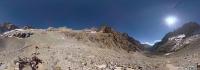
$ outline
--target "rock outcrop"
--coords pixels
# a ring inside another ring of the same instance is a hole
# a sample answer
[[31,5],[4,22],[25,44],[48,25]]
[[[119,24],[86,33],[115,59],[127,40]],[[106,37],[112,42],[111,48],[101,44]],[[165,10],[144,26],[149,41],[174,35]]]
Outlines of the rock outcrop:
[[113,31],[114,30],[110,27],[106,26],[102,26],[99,30],[99,32],[106,33],[112,33]]
[[[99,44],[100,47],[105,48],[114,48],[114,49],[118,48],[126,50],[129,52],[130,51],[137,51],[142,50],[144,49],[142,45],[141,46],[140,42],[131,37],[126,33],[121,33],[114,30],[110,27],[104,27],[102,28],[98,31],[88,30],[85,32],[64,32],[66,36],[69,36],[78,40],[86,42],[91,42]],[[88,32],[89,31],[91,32]]]

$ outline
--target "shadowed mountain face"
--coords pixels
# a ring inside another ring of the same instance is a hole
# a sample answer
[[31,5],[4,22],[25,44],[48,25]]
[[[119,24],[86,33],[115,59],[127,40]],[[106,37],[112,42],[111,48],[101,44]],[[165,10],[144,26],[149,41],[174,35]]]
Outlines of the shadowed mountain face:
[[187,38],[188,37],[196,34],[199,34],[200,32],[200,25],[194,22],[190,22],[185,24],[180,28],[179,28],[175,31],[172,33],[172,36],[181,34],[185,34]]
[[183,26],[172,32],[167,33],[162,40],[162,41],[157,43],[153,46],[155,51],[160,52],[173,52],[179,50],[187,45],[193,43],[190,41],[195,40],[196,36],[198,38],[199,33],[200,35],[200,25],[194,22],[190,22],[183,25]]
[[15,25],[8,22],[5,23],[1,24],[0,25],[0,33],[1,33],[15,29],[19,28]]

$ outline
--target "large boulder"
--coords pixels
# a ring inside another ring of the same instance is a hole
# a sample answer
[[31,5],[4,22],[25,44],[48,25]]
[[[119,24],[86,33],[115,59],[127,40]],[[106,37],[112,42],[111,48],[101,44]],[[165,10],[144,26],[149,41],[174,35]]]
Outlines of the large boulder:
[[102,26],[99,31],[99,32],[106,33],[112,33],[113,32],[111,27],[106,26]]

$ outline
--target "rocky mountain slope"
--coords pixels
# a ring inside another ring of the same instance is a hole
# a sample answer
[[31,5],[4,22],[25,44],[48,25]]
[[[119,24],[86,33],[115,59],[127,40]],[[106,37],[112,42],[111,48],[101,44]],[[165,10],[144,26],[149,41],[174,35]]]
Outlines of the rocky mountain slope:
[[167,53],[170,52],[175,52],[183,48],[188,46],[189,45],[197,45],[199,44],[195,44],[193,43],[199,41],[200,35],[200,25],[194,22],[190,22],[183,25],[183,26],[172,32],[170,32],[167,34],[166,35],[162,40],[162,41],[155,44],[154,46],[156,51],[161,52]]
[[122,33],[115,31],[110,27],[103,27],[99,29],[93,29],[73,30],[69,28],[59,28],[37,29],[16,29],[5,32],[1,34],[0,39],[0,70],[197,70],[197,68],[200,68],[200,50],[199,46],[200,36],[198,32],[199,28],[198,24],[194,23],[189,23],[180,28],[174,32],[168,33],[162,41],[156,45],[156,51],[160,53],[161,52],[165,52],[165,55],[160,55],[150,54],[148,45],[144,46],[144,44],[140,44],[140,42],[129,36],[125,33]]

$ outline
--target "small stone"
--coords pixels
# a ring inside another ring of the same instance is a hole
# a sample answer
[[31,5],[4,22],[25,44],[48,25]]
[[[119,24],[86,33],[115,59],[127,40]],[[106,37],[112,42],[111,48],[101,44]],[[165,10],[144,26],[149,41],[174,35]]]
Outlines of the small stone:
[[95,66],[101,69],[106,68],[108,66],[105,64],[101,64],[103,65],[97,65]]
[[136,70],[131,68],[130,68],[126,68],[126,70]]
[[197,64],[197,70],[200,70],[200,64]]
[[115,67],[115,69],[113,70],[122,70],[122,67]]
[[86,63],[82,63],[82,65],[86,66],[88,64]]

